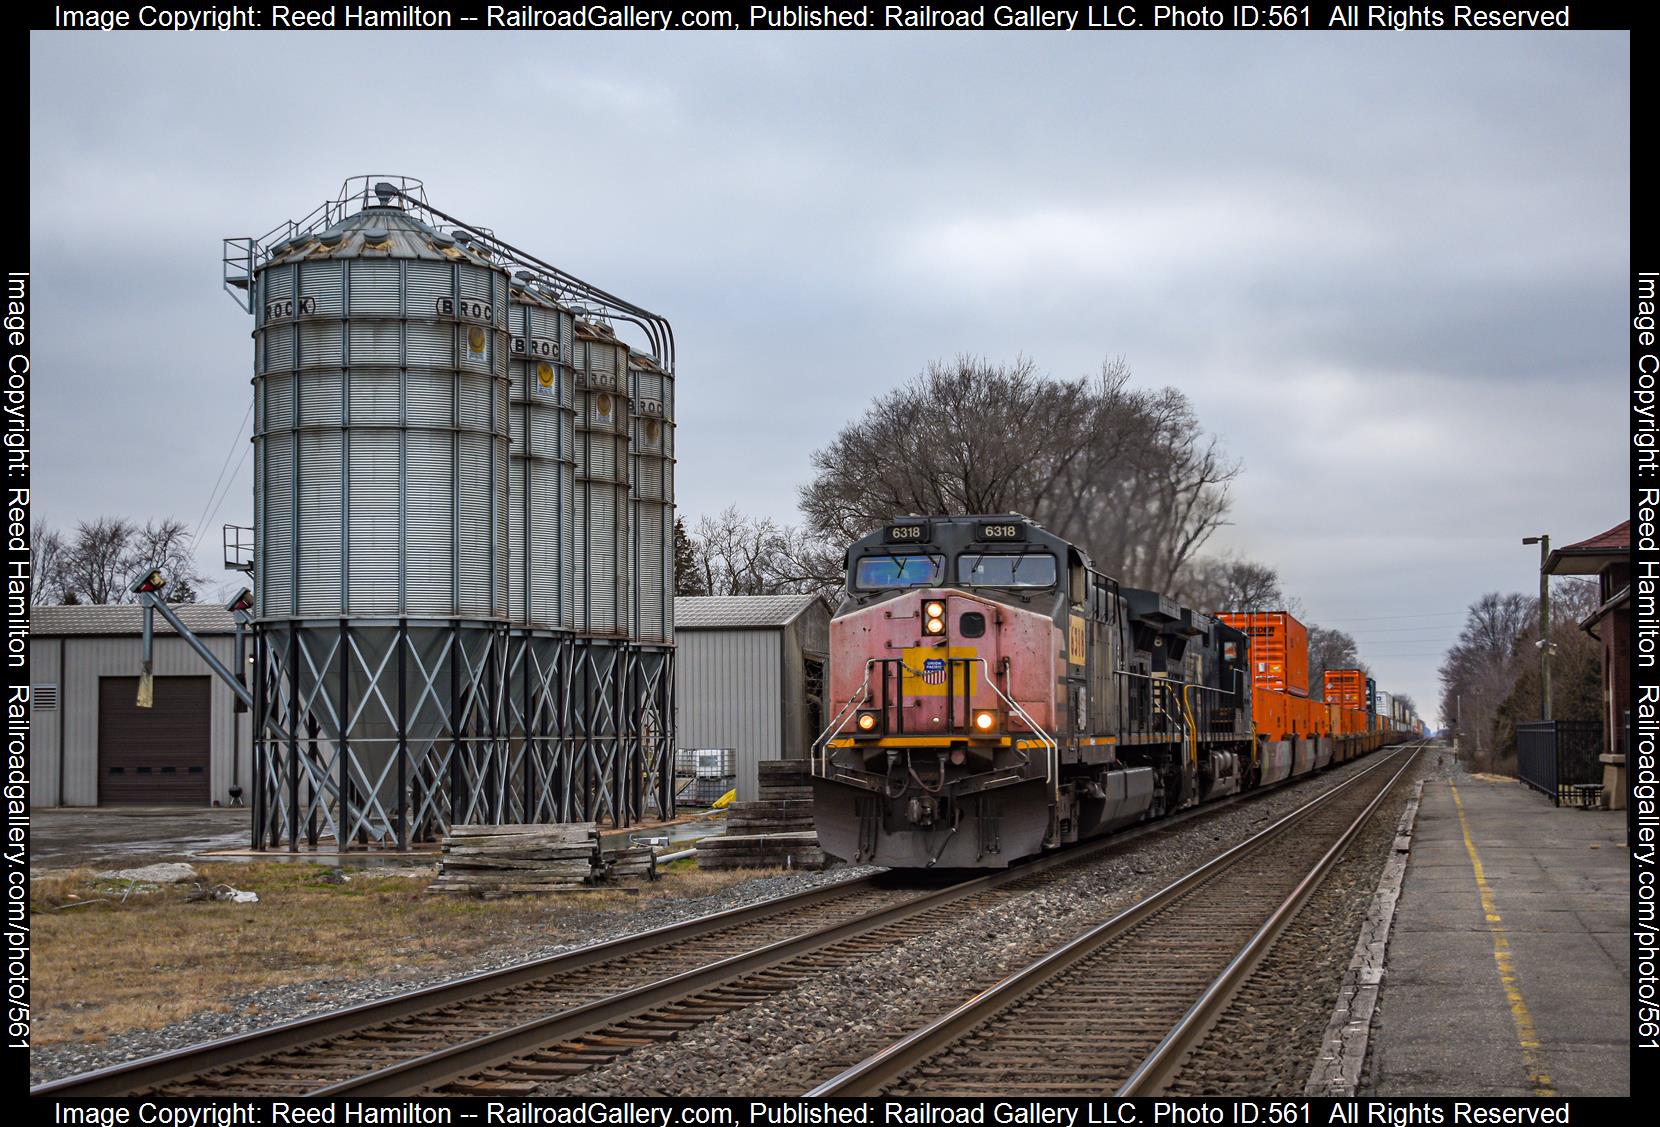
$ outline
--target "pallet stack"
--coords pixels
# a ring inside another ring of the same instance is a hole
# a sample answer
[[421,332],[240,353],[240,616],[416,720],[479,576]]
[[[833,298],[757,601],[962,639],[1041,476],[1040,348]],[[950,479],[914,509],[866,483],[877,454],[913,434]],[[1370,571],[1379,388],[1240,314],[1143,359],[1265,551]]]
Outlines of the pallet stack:
[[602,864],[596,823],[580,823],[453,826],[444,844],[440,874],[427,891],[495,895],[583,890],[594,887],[596,870]]
[[699,868],[705,869],[768,868],[822,869],[826,861],[814,827],[810,783],[805,760],[773,760],[758,763],[760,800],[736,803],[729,808],[725,836],[705,839],[697,844]]

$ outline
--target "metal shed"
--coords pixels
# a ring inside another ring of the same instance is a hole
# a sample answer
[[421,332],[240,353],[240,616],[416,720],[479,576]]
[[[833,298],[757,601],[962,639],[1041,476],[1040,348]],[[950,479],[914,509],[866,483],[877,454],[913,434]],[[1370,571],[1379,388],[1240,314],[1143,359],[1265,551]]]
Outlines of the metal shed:
[[674,674],[679,748],[725,748],[734,751],[737,797],[741,802],[758,799],[757,763],[764,759],[803,758],[824,723],[823,696],[828,658],[828,609],[816,595],[778,595],[774,596],[676,597],[674,607],[678,655]]
[[[142,608],[136,605],[49,605],[32,607],[30,626],[31,805],[45,806],[232,804],[231,786],[250,787],[251,759],[248,714],[235,712],[235,696],[158,615],[154,641],[155,707],[140,711],[134,702],[142,657]],[[231,615],[219,606],[181,605],[173,609],[227,667],[235,663],[234,626]]]

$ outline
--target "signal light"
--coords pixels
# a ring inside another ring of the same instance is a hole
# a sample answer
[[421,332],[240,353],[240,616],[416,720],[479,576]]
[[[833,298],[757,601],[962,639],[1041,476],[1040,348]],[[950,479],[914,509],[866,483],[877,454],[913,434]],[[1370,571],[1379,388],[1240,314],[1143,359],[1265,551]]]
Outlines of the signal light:
[[996,726],[996,713],[991,710],[980,710],[973,713],[972,724],[975,731],[981,733],[988,733],[994,730]]

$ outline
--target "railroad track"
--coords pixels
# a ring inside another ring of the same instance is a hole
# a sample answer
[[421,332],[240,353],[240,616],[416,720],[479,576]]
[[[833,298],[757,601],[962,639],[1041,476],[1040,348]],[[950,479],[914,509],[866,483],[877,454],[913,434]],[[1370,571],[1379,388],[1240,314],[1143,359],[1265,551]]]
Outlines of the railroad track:
[[904,1095],[1098,1095],[1110,1085],[1122,1096],[1157,1094],[1166,1086],[1288,923],[1424,746],[1416,742],[1314,800],[1129,909],[1096,926],[942,1016],[806,1093],[811,1096]]
[[627,1052],[658,1042],[938,927],[943,922],[1060,879],[1074,866],[1149,837],[1171,833],[1277,788],[1211,804],[1019,866],[930,890],[891,887],[879,875],[833,884],[426,989],[49,1083],[33,1089],[35,1094],[61,1096],[405,1095],[417,1093],[525,1095],[552,1079],[580,1074]]

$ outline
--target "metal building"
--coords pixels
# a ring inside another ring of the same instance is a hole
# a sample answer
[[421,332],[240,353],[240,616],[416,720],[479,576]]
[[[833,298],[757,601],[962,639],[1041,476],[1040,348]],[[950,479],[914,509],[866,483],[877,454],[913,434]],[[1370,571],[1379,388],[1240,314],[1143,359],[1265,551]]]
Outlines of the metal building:
[[[154,646],[154,706],[146,711],[135,706],[141,649],[142,611],[137,605],[50,605],[31,608],[30,634],[32,764],[30,801],[37,806],[152,805],[231,805],[239,790],[245,798],[251,782],[250,714],[236,711],[236,697],[228,685],[209,674],[199,657],[163,622],[157,622]],[[235,662],[233,617],[220,607],[188,605],[175,608],[188,627],[227,667]]]
[[[637,635],[635,609],[655,598],[637,591],[631,446],[635,430],[629,349],[610,324],[624,321],[645,335],[654,371],[673,373],[673,337],[666,322],[431,206],[419,181],[402,177],[353,177],[334,200],[262,237],[226,240],[225,286],[254,317],[256,355],[254,584],[255,846],[296,845],[299,836],[405,847],[461,823],[597,820],[623,825],[672,809],[672,622]],[[672,505],[672,458],[664,458],[660,505]]]
[[674,671],[678,746],[682,748],[718,748],[733,750],[739,801],[758,799],[757,763],[767,759],[804,758],[823,724],[823,698],[828,658],[828,608],[814,595],[679,597],[674,600],[676,655]]

